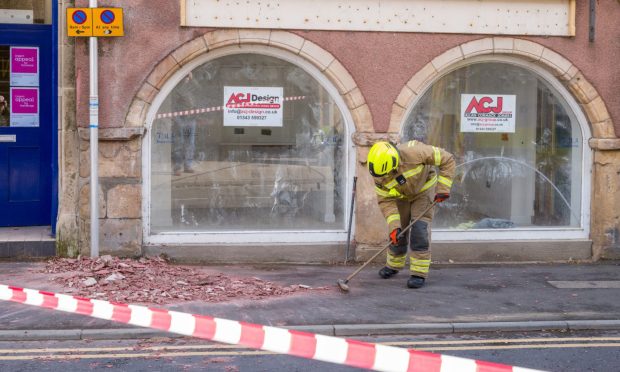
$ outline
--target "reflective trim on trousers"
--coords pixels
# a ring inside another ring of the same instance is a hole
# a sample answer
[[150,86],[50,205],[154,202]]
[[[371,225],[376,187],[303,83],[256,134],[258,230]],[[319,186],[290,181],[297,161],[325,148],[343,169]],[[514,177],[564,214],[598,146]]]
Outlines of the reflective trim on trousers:
[[403,268],[404,268],[405,265],[406,255],[398,256],[393,255],[390,251],[389,252],[388,250],[386,263],[388,267],[399,270]]
[[410,271],[412,272],[416,272],[420,273],[427,274],[429,271],[431,260],[429,259],[420,259],[410,258]]

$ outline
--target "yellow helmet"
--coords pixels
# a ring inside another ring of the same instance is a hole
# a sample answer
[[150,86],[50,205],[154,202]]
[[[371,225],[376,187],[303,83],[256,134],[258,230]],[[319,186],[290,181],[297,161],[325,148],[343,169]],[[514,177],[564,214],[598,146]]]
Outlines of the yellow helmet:
[[398,167],[399,163],[399,155],[396,147],[388,142],[383,142],[374,143],[369,152],[367,162],[370,174],[374,177],[382,177]]

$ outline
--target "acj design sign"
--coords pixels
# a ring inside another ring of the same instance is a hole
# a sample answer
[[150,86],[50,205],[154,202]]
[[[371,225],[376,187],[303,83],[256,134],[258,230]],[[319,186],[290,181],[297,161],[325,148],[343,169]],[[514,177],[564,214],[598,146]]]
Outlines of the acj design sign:
[[465,94],[461,94],[461,132],[483,132],[506,133],[514,133],[516,120],[515,115],[516,99],[515,95],[466,94]]
[[246,87],[224,86],[224,126],[266,127],[282,127],[283,123],[283,87]]

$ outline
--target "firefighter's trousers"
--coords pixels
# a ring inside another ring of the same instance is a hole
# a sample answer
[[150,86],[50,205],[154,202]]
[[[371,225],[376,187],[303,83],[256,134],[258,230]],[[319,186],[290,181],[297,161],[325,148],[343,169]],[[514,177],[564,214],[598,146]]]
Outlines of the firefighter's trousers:
[[[391,245],[387,254],[387,266],[396,270],[404,269],[407,253],[409,249],[410,274],[421,277],[426,278],[428,275],[431,260],[430,241],[430,233],[433,214],[433,208],[431,208],[412,226],[406,235],[406,242],[402,245]],[[413,200],[401,200],[397,202],[401,220],[401,225],[404,229],[414,219],[418,217],[432,204],[435,193],[433,188],[418,196]]]

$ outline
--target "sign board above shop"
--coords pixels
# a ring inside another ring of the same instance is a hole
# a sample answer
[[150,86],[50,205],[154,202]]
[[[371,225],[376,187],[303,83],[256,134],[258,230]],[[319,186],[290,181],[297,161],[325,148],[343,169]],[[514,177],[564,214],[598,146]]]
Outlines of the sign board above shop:
[[502,1],[492,0],[406,0],[255,0],[241,1],[199,0],[179,0],[181,9],[181,25],[200,27],[250,28],[324,30],[406,32],[525,35],[568,36],[575,36],[575,8],[576,0],[506,0]]
[[109,37],[124,36],[123,16],[123,12],[122,8],[67,8],[67,12],[66,16],[67,22],[67,35],[75,37]]

